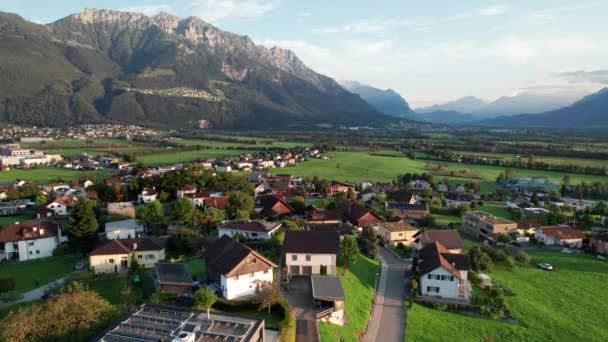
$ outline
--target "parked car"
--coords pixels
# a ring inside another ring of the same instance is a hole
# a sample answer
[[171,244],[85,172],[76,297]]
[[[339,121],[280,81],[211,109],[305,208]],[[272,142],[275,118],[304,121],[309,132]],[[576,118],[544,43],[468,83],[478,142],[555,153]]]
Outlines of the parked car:
[[85,261],[81,261],[76,264],[75,269],[77,271],[86,271],[88,269],[89,263]]
[[565,248],[560,251],[563,253],[569,254],[574,252],[573,250],[568,248]]
[[519,247],[523,246],[522,245],[520,242],[516,241],[513,241],[512,240],[511,245]]
[[537,266],[542,269],[549,271],[550,271],[554,270],[553,266],[547,263],[539,263]]

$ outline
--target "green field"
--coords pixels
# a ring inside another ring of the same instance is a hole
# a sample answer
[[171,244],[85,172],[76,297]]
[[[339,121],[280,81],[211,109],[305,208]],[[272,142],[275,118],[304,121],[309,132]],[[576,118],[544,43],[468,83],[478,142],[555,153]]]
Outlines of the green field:
[[73,179],[82,178],[86,178],[92,176],[99,180],[110,176],[116,172],[112,171],[92,171],[88,172],[62,168],[46,167],[42,167],[34,169],[13,169],[9,171],[4,171],[0,172],[0,183],[10,183],[17,179],[23,179],[27,181],[45,183],[55,182],[58,178],[68,182]]
[[163,153],[154,154],[137,156],[137,153],[135,153],[137,160],[141,162],[145,165],[165,165],[192,161],[197,159],[214,158],[218,158],[226,156],[237,155],[248,153],[252,153],[255,151],[239,150],[233,150],[213,149],[193,151],[176,151],[172,152],[165,149]]
[[205,277],[206,269],[206,261],[203,259],[193,259],[195,260],[191,260],[184,262],[184,263],[188,269],[188,270],[192,276],[198,276],[199,278],[200,279]]
[[[346,318],[349,324],[344,327],[327,323],[321,322],[319,324],[320,333],[322,341],[359,341],[358,336],[365,331],[371,312],[374,289],[375,275],[379,270],[379,264],[375,261],[367,258],[363,256],[359,256],[356,262],[350,266],[342,280],[346,298],[345,304],[346,308]],[[341,276],[341,269],[339,273]]]
[[7,225],[14,224],[15,222],[19,222],[21,223],[30,221],[35,220],[35,217],[27,216],[0,216],[0,227]]
[[15,291],[19,293],[26,292],[35,288],[49,283],[67,275],[73,271],[78,258],[73,256],[66,257],[50,258],[38,261],[20,262],[13,262],[0,265],[0,277],[11,277],[15,279],[16,283]]
[[556,253],[532,253],[534,263],[547,262],[557,268],[555,272],[544,271],[532,266],[520,267],[512,271],[497,266],[490,275],[517,294],[507,298],[514,316],[521,324],[515,325],[440,311],[416,305],[406,313],[407,319],[406,340],[411,341],[435,341],[444,340],[447,335],[454,341],[478,341],[482,340],[505,341],[608,341],[608,331],[605,319],[608,294],[605,290],[605,285],[608,281],[608,263],[583,255]]

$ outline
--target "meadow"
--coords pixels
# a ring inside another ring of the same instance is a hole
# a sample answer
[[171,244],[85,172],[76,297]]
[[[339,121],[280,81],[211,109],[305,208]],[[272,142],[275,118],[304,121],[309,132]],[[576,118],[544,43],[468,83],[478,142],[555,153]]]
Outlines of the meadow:
[[117,172],[110,171],[82,171],[63,168],[49,167],[38,167],[40,168],[28,169],[15,169],[0,172],[0,183],[10,183],[17,179],[23,179],[27,181],[45,183],[55,182],[56,180],[61,179],[68,182],[73,179],[79,179],[91,177],[100,180],[108,177]]
[[23,262],[14,262],[3,264],[0,268],[0,277],[11,277],[15,279],[16,284],[15,291],[18,293],[26,292],[39,286],[44,285],[67,275],[73,271],[78,257],[70,256],[58,257],[43,259],[35,261]]
[[517,294],[507,299],[513,314],[520,324],[511,324],[436,310],[417,305],[406,312],[407,325],[406,332],[406,341],[439,341],[450,335],[450,340],[459,341],[478,341],[482,340],[507,341],[608,341],[608,331],[605,327],[606,305],[608,294],[605,290],[605,285],[608,281],[608,263],[583,255],[548,252],[531,253],[533,264],[546,261],[557,269],[553,272],[547,272],[532,266],[521,266],[513,270],[508,270],[501,266],[495,266],[490,276]]

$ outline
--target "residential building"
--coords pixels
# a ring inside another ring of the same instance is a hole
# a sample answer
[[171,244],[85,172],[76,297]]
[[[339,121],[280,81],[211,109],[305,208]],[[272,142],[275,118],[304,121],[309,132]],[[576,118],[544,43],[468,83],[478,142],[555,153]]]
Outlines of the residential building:
[[319,274],[336,275],[336,261],[339,250],[340,236],[338,232],[304,231],[286,231],[283,249],[288,275],[315,275]]
[[109,240],[122,239],[128,239],[137,237],[141,235],[144,231],[144,227],[140,224],[134,219],[128,219],[119,221],[107,222],[105,225],[105,239]]
[[353,235],[356,229],[352,224],[348,222],[345,223],[339,222],[335,223],[310,223],[306,224],[305,229],[311,231],[338,232],[342,238],[343,236],[348,234]]
[[333,196],[339,193],[345,193],[349,191],[354,191],[354,187],[350,184],[334,180],[335,181],[331,181],[330,186],[330,196]]
[[161,291],[176,294],[183,296],[191,296],[193,292],[193,280],[187,267],[182,263],[156,263],[154,266],[156,275]]
[[20,213],[22,210],[26,208],[30,201],[27,199],[16,199],[18,200],[14,200],[4,201],[0,202],[0,215],[5,216],[15,215]]
[[417,251],[416,269],[420,278],[420,291],[423,296],[434,296],[444,298],[468,301],[471,293],[471,286],[468,279],[468,271],[470,268],[469,256],[464,254],[452,253],[444,246],[440,242],[436,241]]
[[526,219],[527,220],[520,220],[516,221],[517,225],[517,231],[520,235],[533,234],[534,234],[537,229],[541,227],[541,225],[538,221]]
[[93,250],[89,255],[89,264],[94,273],[115,273],[128,271],[131,265],[132,258],[135,258],[140,266],[147,268],[152,268],[156,262],[163,260],[165,257],[165,251],[166,239],[140,238],[132,238],[130,239],[119,239],[104,241]]
[[474,195],[466,193],[454,192],[450,192],[446,194],[444,202],[446,207],[459,207],[463,205],[470,205],[475,199]]
[[295,214],[295,210],[288,204],[284,200],[273,194],[269,194],[265,195],[260,195],[256,197],[255,204],[255,208],[254,210],[264,217],[280,216],[287,215]]
[[415,236],[419,229],[417,229],[405,221],[402,220],[397,222],[382,222],[378,223],[376,227],[378,234],[382,239],[384,243],[396,246],[400,244],[407,246],[413,246],[416,240]]
[[509,220],[480,211],[471,211],[464,214],[461,226],[462,231],[479,239],[484,239],[494,241],[497,235],[501,233],[508,234],[517,230],[518,224]]
[[205,251],[204,255],[208,280],[216,283],[221,292],[223,297],[229,300],[236,299],[240,299],[253,297],[261,287],[272,284],[274,280],[273,269],[278,266],[256,251],[224,234],[211,246]]
[[336,210],[339,214],[343,222],[349,222],[358,227],[371,226],[375,225],[383,219],[375,213],[364,206],[355,201],[351,200],[341,203]]
[[186,196],[186,195],[193,194],[197,192],[197,187],[193,185],[188,184],[186,185],[185,185],[179,189],[178,189],[176,194],[177,196],[177,198],[182,198]]
[[130,202],[116,202],[114,203],[108,203],[107,208],[108,215],[115,215],[120,216],[129,217],[134,219],[136,217],[135,208],[134,208],[132,203]]
[[464,249],[464,245],[460,236],[457,230],[449,229],[445,229],[441,230],[421,230],[414,235],[416,244],[416,249],[419,250],[432,243],[437,242],[441,243],[444,247],[448,249],[450,253],[463,253]]
[[589,245],[592,250],[600,254],[608,254],[608,234],[604,233],[606,234],[600,234],[590,237],[589,241]]
[[156,200],[158,195],[156,189],[152,188],[146,188],[142,190],[142,191],[139,195],[139,202],[147,204],[152,202]]
[[390,198],[395,202],[409,204],[416,204],[417,202],[417,196],[415,192],[410,190],[397,190],[399,191],[395,191],[390,194]]
[[229,196],[208,196],[203,199],[203,207],[205,208],[209,208],[211,207],[220,209],[224,210],[228,208],[229,204]]
[[67,241],[67,238],[62,238],[60,226],[56,223],[48,221],[34,221],[25,223],[14,223],[0,230],[0,260],[11,260],[24,261],[47,257],[51,257],[55,249],[63,242]]
[[234,220],[230,221],[224,222],[218,226],[218,237],[225,235],[232,237],[236,235],[242,235],[249,239],[264,240],[270,240],[275,233],[279,230],[282,224],[277,222],[272,222],[249,220]]
[[64,216],[69,214],[70,210],[74,207],[76,200],[70,197],[64,196],[62,197],[58,197],[46,205],[46,208],[52,210],[55,216]]
[[537,240],[542,241],[546,245],[553,245],[568,246],[572,248],[581,248],[584,237],[585,238],[584,234],[568,225],[560,225],[556,226],[547,226],[538,228],[535,232],[534,235]]
[[141,341],[157,341],[190,342],[215,341],[261,342],[265,341],[265,320],[246,317],[240,317],[236,315],[225,315],[213,312],[209,313],[189,308],[152,304],[143,304],[127,317],[123,318],[105,332],[96,342]]
[[428,204],[424,203],[420,204],[414,204],[399,202],[390,202],[385,204],[385,210],[395,214],[395,215],[401,219],[411,219],[418,220],[427,217],[430,213],[429,209]]

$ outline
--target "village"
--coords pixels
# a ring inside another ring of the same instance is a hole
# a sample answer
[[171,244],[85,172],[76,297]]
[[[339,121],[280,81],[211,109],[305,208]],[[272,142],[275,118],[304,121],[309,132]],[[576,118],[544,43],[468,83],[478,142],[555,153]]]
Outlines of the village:
[[[484,197],[469,183],[435,182],[429,175],[407,174],[392,183],[363,181],[351,183],[288,174],[289,167],[313,159],[328,159],[320,147],[294,148],[268,152],[256,152],[165,166],[143,167],[118,159],[81,153],[65,164],[62,157],[9,144],[3,146],[2,168],[29,168],[48,163],[51,167],[114,170],[104,179],[83,178],[44,183],[18,179],[0,189],[0,215],[4,226],[0,232],[0,250],[2,290],[0,309],[60,295],[61,288],[77,282],[86,284],[118,303],[123,296],[137,294],[124,310],[131,313],[128,318],[105,327],[98,337],[99,341],[146,340],[169,340],[176,336],[238,337],[242,341],[277,340],[281,337],[318,341],[337,326],[340,334],[370,341],[380,331],[397,336],[403,335],[403,326],[384,327],[382,321],[402,312],[379,309],[391,298],[407,307],[422,305],[436,310],[467,311],[479,317],[508,322],[515,320],[504,298],[510,290],[492,279],[492,263],[508,269],[529,264],[539,271],[560,271],[558,267],[543,260],[541,252],[588,255],[603,260],[608,252],[607,202],[569,197],[574,188],[532,179],[496,180],[505,200]],[[366,297],[363,313],[354,313],[351,302],[359,295]],[[357,276],[366,286],[353,285],[351,278]],[[46,274],[45,267],[62,269],[59,273]],[[223,328],[204,330],[210,324]]]

